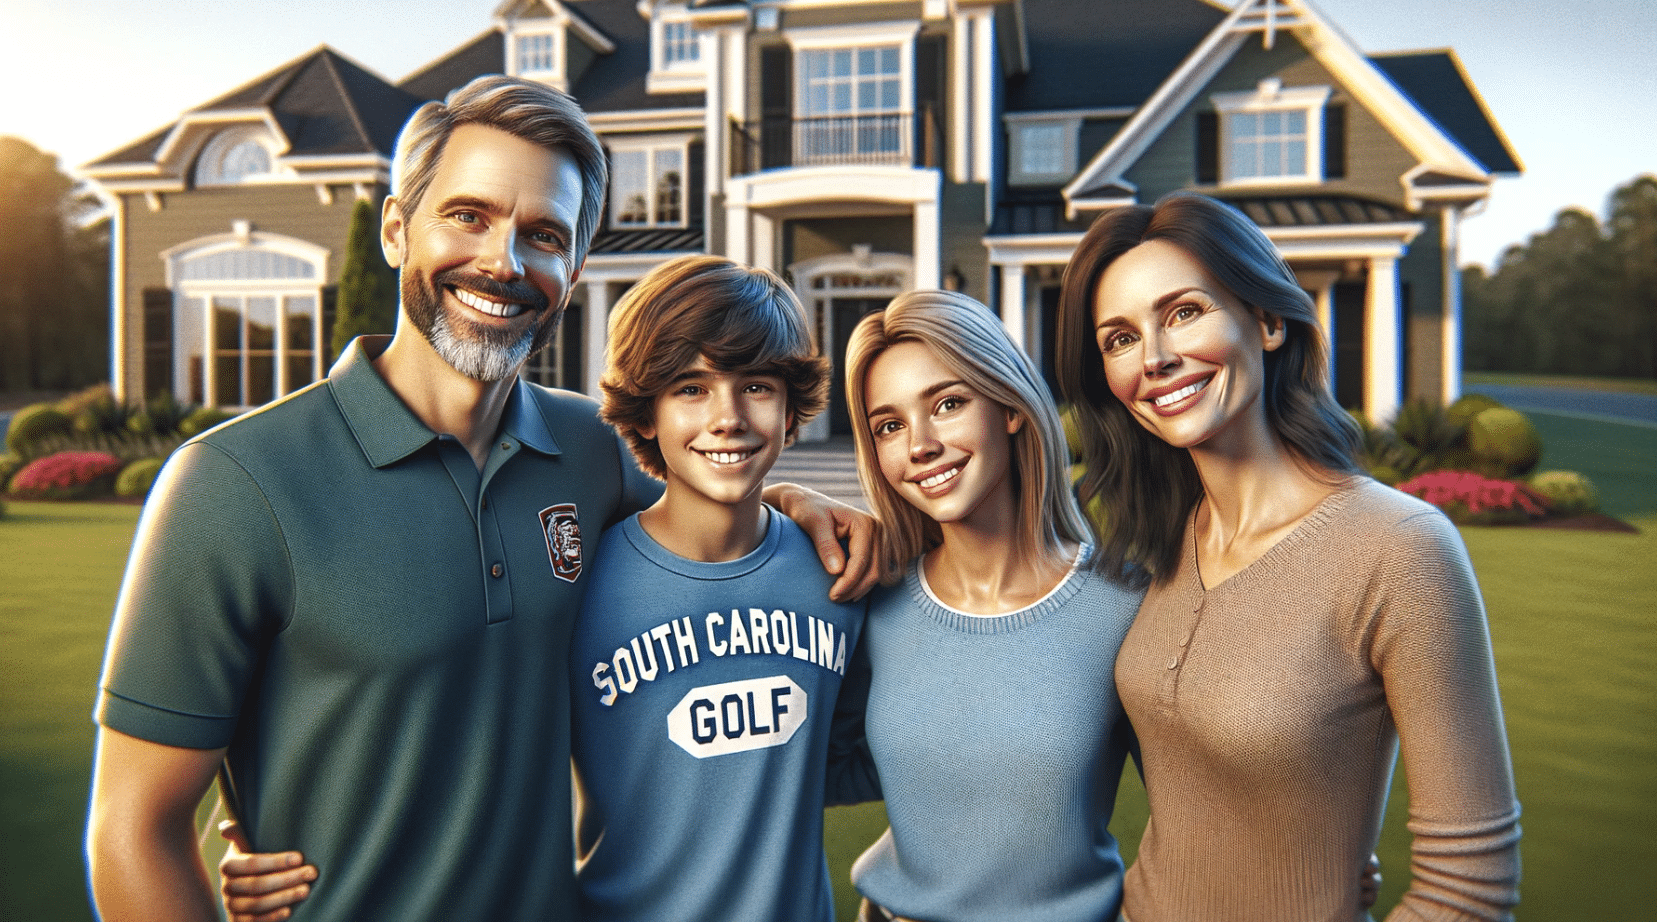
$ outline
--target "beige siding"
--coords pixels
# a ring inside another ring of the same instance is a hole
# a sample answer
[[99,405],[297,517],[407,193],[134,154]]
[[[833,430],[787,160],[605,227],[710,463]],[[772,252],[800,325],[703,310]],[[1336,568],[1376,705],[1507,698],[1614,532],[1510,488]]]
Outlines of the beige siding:
[[[325,286],[338,282],[355,194],[349,186],[333,186],[333,204],[324,206],[312,184],[215,188],[164,194],[160,211],[151,211],[142,195],[123,195],[125,282],[123,289],[123,312],[127,333],[125,342],[116,346],[124,351],[127,394],[142,393],[143,290],[166,286],[166,270],[161,252],[200,238],[231,233],[234,221],[249,220],[253,231],[293,237],[325,247],[331,252]],[[378,186],[372,191],[376,202],[382,200],[386,190]]]
[[1175,189],[1196,189],[1210,193],[1225,192],[1225,188],[1195,183],[1195,111],[1212,109],[1211,94],[1253,90],[1263,78],[1277,77],[1285,89],[1310,86],[1331,86],[1331,103],[1345,104],[1347,112],[1347,177],[1313,184],[1285,183],[1268,191],[1290,193],[1314,191],[1357,196],[1403,206],[1402,176],[1417,163],[1401,143],[1324,68],[1292,35],[1280,32],[1273,49],[1265,50],[1258,38],[1250,38],[1232,59],[1174,120],[1139,160],[1126,173],[1126,178],[1137,186],[1139,199],[1146,202]]

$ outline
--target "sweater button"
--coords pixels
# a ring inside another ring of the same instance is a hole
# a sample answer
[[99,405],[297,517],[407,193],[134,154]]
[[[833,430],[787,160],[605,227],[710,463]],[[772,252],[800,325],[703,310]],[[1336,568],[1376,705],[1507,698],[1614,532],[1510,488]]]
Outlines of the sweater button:
[[1168,665],[1168,670],[1173,670],[1177,668],[1179,661],[1177,657],[1173,657],[1170,661]]

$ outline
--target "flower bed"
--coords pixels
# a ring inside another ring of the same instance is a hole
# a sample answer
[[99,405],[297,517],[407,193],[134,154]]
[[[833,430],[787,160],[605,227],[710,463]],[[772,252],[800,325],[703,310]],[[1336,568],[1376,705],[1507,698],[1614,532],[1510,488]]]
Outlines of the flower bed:
[[1548,512],[1548,500],[1532,488],[1516,481],[1488,478],[1470,471],[1438,470],[1422,474],[1397,485],[1397,489],[1415,496],[1441,509],[1457,524],[1491,525],[1496,524],[1518,524],[1545,517]]
[[20,499],[41,499],[60,500],[79,499],[109,494],[123,465],[122,461],[113,455],[101,452],[71,451],[53,454],[31,461],[12,477],[9,488],[11,494]]

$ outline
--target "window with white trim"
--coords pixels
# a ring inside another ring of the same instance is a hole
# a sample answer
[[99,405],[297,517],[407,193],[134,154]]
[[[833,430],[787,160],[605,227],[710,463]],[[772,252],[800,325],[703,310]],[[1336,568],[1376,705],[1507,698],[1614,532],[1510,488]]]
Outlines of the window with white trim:
[[1217,94],[1211,98],[1220,117],[1221,181],[1227,184],[1271,183],[1286,180],[1323,181],[1323,111],[1330,94],[1330,87],[1304,87],[1284,89],[1274,77],[1262,81],[1254,92]]
[[797,163],[844,162],[849,158],[906,159],[910,132],[904,119],[902,54],[899,45],[881,47],[806,49],[799,52],[797,63],[798,123]]
[[668,21],[661,24],[661,35],[660,48],[662,67],[666,69],[696,64],[699,60],[700,41],[695,29],[688,21]]
[[687,7],[682,4],[664,5],[654,11],[651,22],[651,40],[650,71],[647,77],[647,89],[652,92],[674,93],[699,91],[705,88],[706,72],[700,59],[701,36],[690,19]]
[[642,143],[612,147],[610,184],[611,223],[614,228],[684,227],[686,222],[685,175],[687,141],[681,139],[670,142]]
[[267,131],[261,126],[244,125],[219,132],[204,147],[196,163],[195,182],[197,186],[234,185],[271,176],[273,169],[273,145]]
[[1021,118],[1008,118],[1010,151],[1008,180],[1013,185],[1053,184],[1070,179],[1077,170],[1080,120],[1075,118]]
[[311,383],[321,377],[323,356],[320,305],[323,267],[312,258],[256,244],[246,246],[211,245],[175,258],[170,272],[176,294],[174,312],[174,376],[181,399],[212,406],[256,407]]
[[524,76],[556,74],[561,70],[559,36],[555,30],[529,32],[519,32],[514,35],[515,58],[514,62],[515,74]]

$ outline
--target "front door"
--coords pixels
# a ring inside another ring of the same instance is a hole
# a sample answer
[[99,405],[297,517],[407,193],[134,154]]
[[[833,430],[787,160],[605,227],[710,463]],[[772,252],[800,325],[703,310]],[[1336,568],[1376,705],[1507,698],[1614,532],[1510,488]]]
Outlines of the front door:
[[850,436],[853,431],[849,413],[844,381],[847,345],[851,334],[859,320],[869,313],[882,309],[889,299],[851,298],[834,298],[829,303],[829,319],[832,341],[833,378],[830,391],[829,419],[831,436]]

